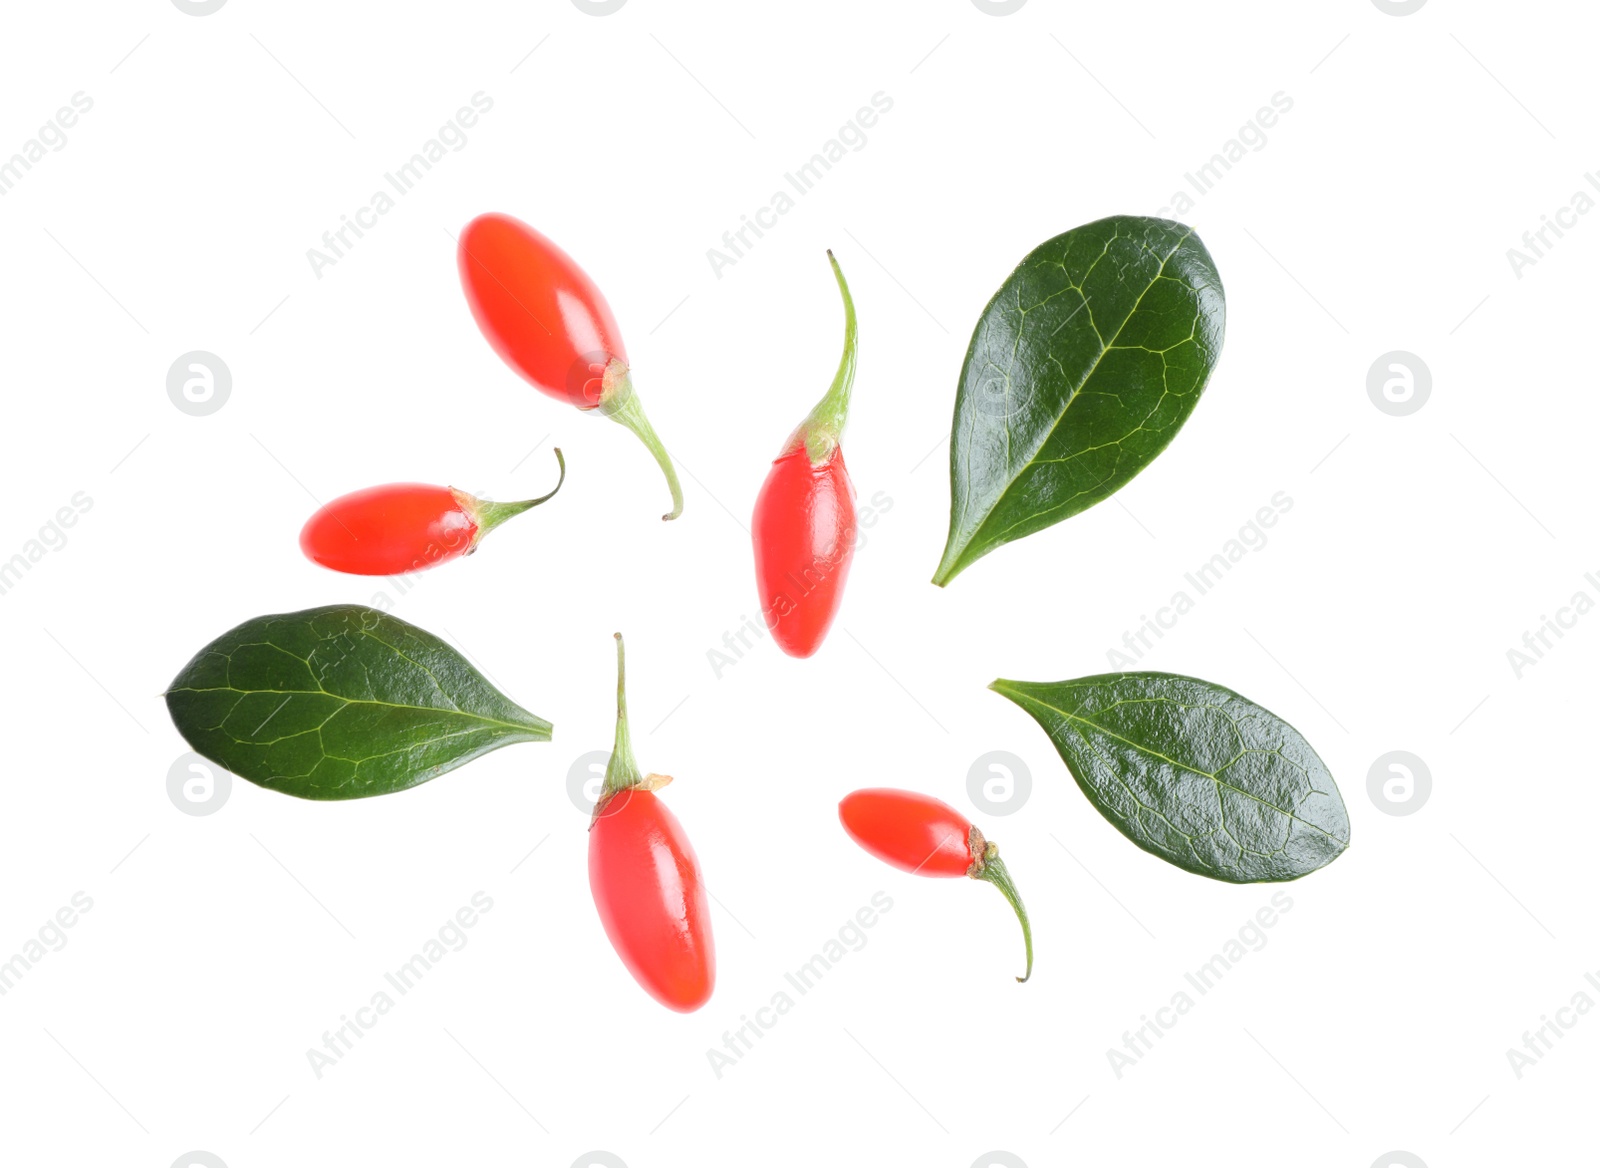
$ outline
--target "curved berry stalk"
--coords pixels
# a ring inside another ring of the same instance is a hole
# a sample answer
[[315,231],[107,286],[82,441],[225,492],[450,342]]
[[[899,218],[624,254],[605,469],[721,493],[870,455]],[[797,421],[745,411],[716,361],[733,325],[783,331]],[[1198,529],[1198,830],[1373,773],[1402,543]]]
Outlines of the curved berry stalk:
[[876,788],[854,791],[839,802],[840,821],[851,838],[871,854],[897,868],[917,875],[937,877],[966,876],[995,885],[1013,908],[1022,927],[1026,953],[1026,970],[1019,983],[1030,979],[1033,960],[1031,926],[1020,896],[993,842],[986,841],[980,830],[952,807],[932,797],[905,790]]
[[855,494],[840,447],[856,368],[857,324],[852,297],[832,251],[827,252],[846,310],[844,348],[832,386],[791,436],[772,465],[756,501],[752,526],[757,581],[764,618],[778,645],[791,656],[808,657],[818,650],[839,610],[856,543]]
[[674,519],[683,511],[682,491],[669,454],[651,426],[632,387],[627,357],[618,327],[604,296],[581,268],[554,243],[527,224],[506,214],[490,213],[475,217],[462,231],[458,246],[458,269],[466,299],[483,336],[510,367],[539,390],[585,411],[593,410],[631,429],[653,454],[667,480],[674,507],[663,519]]
[[559,481],[550,492],[537,498],[514,502],[493,502],[454,488],[414,483],[400,483],[371,487],[341,496],[318,509],[301,529],[300,546],[307,558],[329,569],[357,575],[394,575],[415,572],[474,552],[485,536],[508,519],[549,500],[560,490],[565,478],[565,462],[560,448],[554,450],[560,469]]
[[709,1001],[715,982],[715,955],[707,896],[697,858],[677,818],[655,792],[672,781],[668,775],[641,775],[633,754],[626,711],[624,646],[618,632],[617,722],[614,748],[590,825],[588,863],[591,891],[608,939],[635,980],[656,1000],[678,1012],[692,1012]]

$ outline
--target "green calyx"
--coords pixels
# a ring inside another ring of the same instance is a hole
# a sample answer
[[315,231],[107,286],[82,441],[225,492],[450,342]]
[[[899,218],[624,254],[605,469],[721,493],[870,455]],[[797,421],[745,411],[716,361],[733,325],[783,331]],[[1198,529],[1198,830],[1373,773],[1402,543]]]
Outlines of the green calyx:
[[557,484],[551,491],[537,498],[512,502],[498,502],[482,499],[455,488],[450,488],[452,495],[474,524],[476,529],[468,552],[475,551],[478,545],[489,532],[507,520],[547,501],[556,495],[564,484],[565,472],[564,457],[560,448],[555,448],[554,452],[560,471]]
[[654,457],[665,475],[672,499],[672,511],[662,516],[663,520],[675,520],[683,511],[682,489],[670,456],[645,414],[632,385],[627,365],[613,356],[604,370],[597,412],[623,425],[637,435]]
[[971,864],[967,873],[969,877],[987,882],[998,888],[1015,912],[1021,925],[1025,944],[1026,958],[1025,974],[1015,980],[1023,984],[1030,978],[1033,961],[1033,951],[1030,922],[1019,894],[1006,867],[999,857],[998,847],[995,843],[986,841],[976,825],[970,828],[968,841]]
[[827,254],[839,287],[845,311],[845,335],[842,355],[832,383],[826,393],[791,437],[786,452],[802,441],[813,466],[820,466],[829,461],[838,447],[846,420],[857,362],[858,325],[854,304],[846,280],[830,249]]
[[670,776],[641,773],[633,753],[627,713],[625,683],[625,651],[622,633],[614,633],[617,646],[617,716],[613,751],[608,763],[603,785],[591,819],[591,825],[601,817],[607,804],[618,794],[632,790],[656,790],[672,781]]

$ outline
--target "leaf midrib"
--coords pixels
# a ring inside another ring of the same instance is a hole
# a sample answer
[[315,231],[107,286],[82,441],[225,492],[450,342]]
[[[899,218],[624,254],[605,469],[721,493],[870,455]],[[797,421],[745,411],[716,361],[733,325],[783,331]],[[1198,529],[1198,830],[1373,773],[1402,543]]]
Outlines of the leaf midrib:
[[[1116,782],[1139,806],[1158,818],[1187,843],[1192,864],[1187,866],[1175,858],[1173,862],[1191,870],[1214,876],[1219,866],[1207,861],[1200,855],[1197,843],[1202,837],[1184,830],[1176,824],[1166,812],[1146,802],[1128,783],[1125,777],[1115,773],[1115,763],[1092,735],[1080,727],[1073,727],[1074,731],[1083,742],[1086,748],[1104,756]],[[1287,833],[1283,844],[1269,853],[1249,848],[1228,824],[1219,783],[1218,806],[1223,818],[1217,829],[1238,849],[1241,860],[1246,857],[1256,857],[1262,860],[1269,860],[1287,850],[1291,833]],[[1116,809],[1097,791],[1088,795],[1092,804],[1109,817]]]
[[[1084,376],[1072,387],[1072,391],[1053,424],[1022,463],[1020,470],[1009,478],[1006,484],[982,517],[972,529],[966,546],[970,548],[1028,468],[1033,466],[1039,452],[1053,437],[1065,420],[1067,413],[1100,367],[1106,354],[1115,349],[1122,332],[1137,313],[1144,298],[1164,275],[1168,264],[1185,242],[1194,235],[1194,228],[1186,228],[1185,233],[1162,259],[1157,271],[1141,292],[1116,332],[1109,341],[1102,339],[1100,352]],[[1077,289],[1087,305],[1089,297],[1082,289]],[[1009,424],[1005,429],[1009,448],[1011,429]]]
[[[1142,753],[1166,762],[1182,770],[1210,779],[1219,787],[1233,791],[1319,832],[1335,842],[1348,846],[1348,840],[1344,840],[1293,811],[1280,808],[1246,790],[1224,780],[1195,766],[1181,762],[1147,746],[1122,736],[1093,721],[1068,712],[1028,694],[1008,688],[998,690],[1016,700],[1022,700],[1051,711],[1073,722],[1089,727]],[[1171,699],[1150,699],[1167,702]],[[1313,786],[1313,792],[1322,794]]]
[[[537,732],[538,728],[521,723],[508,722],[463,710],[459,706],[450,709],[376,700],[348,698],[322,690],[287,690],[262,688],[242,689],[233,686],[203,687],[175,686],[168,690],[167,694],[183,692],[197,693],[214,692],[233,692],[247,695],[259,693],[316,696],[326,696],[347,706],[362,705],[401,710],[409,710],[453,717],[470,719],[490,725],[501,726],[526,732]],[[251,745],[243,740],[234,738],[240,745]]]

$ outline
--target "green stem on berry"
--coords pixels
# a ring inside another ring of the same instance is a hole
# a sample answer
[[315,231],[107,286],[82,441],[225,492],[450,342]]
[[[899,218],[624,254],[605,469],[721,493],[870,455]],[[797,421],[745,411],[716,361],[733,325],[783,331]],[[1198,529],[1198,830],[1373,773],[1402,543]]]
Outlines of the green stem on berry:
[[668,521],[677,518],[683,511],[683,497],[680,483],[670,455],[652,427],[632,386],[628,368],[620,359],[612,357],[606,366],[602,380],[602,388],[597,409],[600,414],[625,426],[638,436],[655,458],[664,473],[671,493],[673,509],[662,518]]
[[845,313],[845,335],[842,355],[832,384],[791,438],[789,448],[802,441],[813,466],[820,466],[829,461],[838,447],[846,420],[856,368],[858,331],[855,308],[848,286],[837,261],[830,249],[827,254],[842,296]]
[[622,634],[618,632],[614,634],[617,645],[617,718],[613,751],[608,763],[603,785],[591,819],[591,827],[603,814],[608,803],[619,794],[633,790],[654,791],[672,782],[671,776],[653,773],[641,774],[633,753],[627,713],[625,682],[625,654]]
[[455,488],[450,489],[457,502],[473,521],[476,529],[473,536],[472,543],[473,550],[489,532],[507,520],[547,501],[555,496],[564,484],[565,474],[564,457],[560,448],[555,448],[554,453],[558,462],[560,476],[554,488],[545,495],[532,499],[510,502],[498,502],[482,499]]
[[1033,951],[1030,922],[1019,894],[1006,867],[999,857],[998,847],[995,843],[986,841],[976,825],[970,828],[968,841],[971,864],[968,870],[969,877],[987,882],[998,888],[1016,913],[1022,928],[1026,954],[1026,967],[1024,976],[1015,979],[1021,984],[1031,977]]

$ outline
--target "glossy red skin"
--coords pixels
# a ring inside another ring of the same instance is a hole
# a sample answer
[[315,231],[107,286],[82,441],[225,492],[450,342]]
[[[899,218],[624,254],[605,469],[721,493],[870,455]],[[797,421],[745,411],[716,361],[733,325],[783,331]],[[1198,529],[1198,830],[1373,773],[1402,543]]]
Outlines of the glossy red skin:
[[368,488],[342,496],[321,507],[306,523],[300,535],[301,549],[310,560],[334,570],[357,575],[395,575],[427,568],[462,555],[471,548],[478,529],[449,488],[415,483],[398,483]]
[[941,801],[916,792],[884,788],[873,788],[854,791],[839,802],[839,817],[846,831],[863,849],[896,868],[922,876],[951,877],[967,876],[971,861],[968,841],[971,823],[956,810]]
[[756,502],[752,526],[758,590],[764,619],[777,644],[790,656],[809,657],[819,648],[838,612],[855,549],[857,530],[853,487],[839,448],[822,467],[813,467],[803,444],[774,461]]
[[458,268],[465,296],[481,332],[504,361],[539,390],[584,410],[598,406],[604,369],[611,358],[628,363],[620,332],[605,298],[581,268],[553,242],[522,221],[498,212],[473,218],[458,238]]
[[591,891],[608,939],[636,981],[656,1000],[676,1011],[689,1013],[703,1006],[712,994],[715,978],[715,956],[707,897],[696,856],[677,818],[653,791],[634,790],[618,793],[602,810],[590,829],[588,857]]

